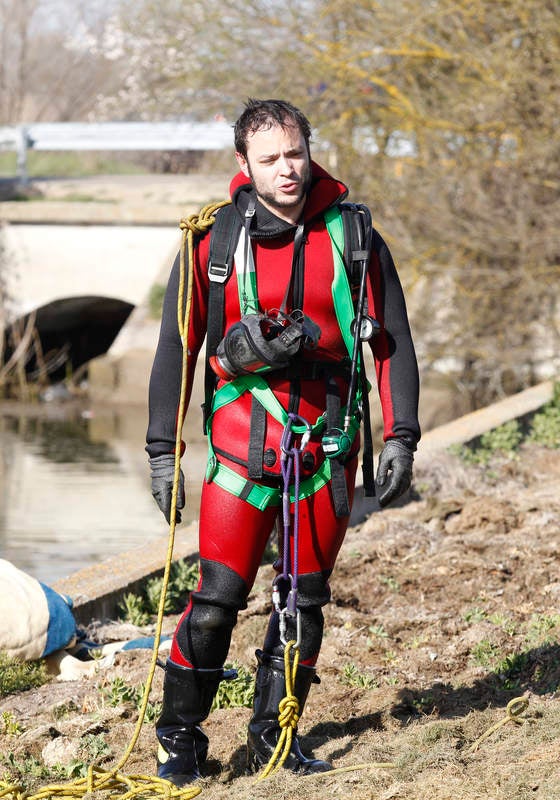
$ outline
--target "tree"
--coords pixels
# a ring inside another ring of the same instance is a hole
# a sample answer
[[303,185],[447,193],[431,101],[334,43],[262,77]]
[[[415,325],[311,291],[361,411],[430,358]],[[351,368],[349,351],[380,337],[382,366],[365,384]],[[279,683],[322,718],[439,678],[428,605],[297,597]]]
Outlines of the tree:
[[555,221],[558,217],[560,149],[557,102],[560,79],[558,0],[403,0],[397,4],[384,0],[303,0],[281,3],[276,0],[233,0],[219,10],[200,2],[126,3],[121,30],[126,81],[122,91],[104,104],[105,113],[120,111],[147,118],[188,116],[201,119],[218,112],[233,120],[247,96],[284,96],[305,108],[317,129],[318,156],[348,180],[353,196],[369,201],[376,223],[397,256],[408,291],[424,379],[441,373],[462,392],[469,409],[526,386],[560,365],[557,296],[560,244]]
[[13,124],[32,121],[59,121],[84,119],[94,106],[99,92],[115,90],[120,77],[116,67],[114,45],[110,37],[110,2],[95,4],[90,1],[88,6],[76,5],[66,0],[0,0],[0,124]]

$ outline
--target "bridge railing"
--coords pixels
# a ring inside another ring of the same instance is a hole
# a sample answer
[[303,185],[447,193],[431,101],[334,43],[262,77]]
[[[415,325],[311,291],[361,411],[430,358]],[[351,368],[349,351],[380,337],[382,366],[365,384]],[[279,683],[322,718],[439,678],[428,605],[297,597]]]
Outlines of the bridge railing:
[[149,150],[170,151],[203,151],[227,149],[233,145],[233,134],[231,125],[225,122],[215,121],[206,123],[186,122],[116,122],[82,123],[69,122],[55,123],[36,123],[14,126],[0,126],[0,150],[17,151],[17,176],[23,183],[28,181],[27,154],[29,149],[48,151],[84,151],[88,150],[135,151]]

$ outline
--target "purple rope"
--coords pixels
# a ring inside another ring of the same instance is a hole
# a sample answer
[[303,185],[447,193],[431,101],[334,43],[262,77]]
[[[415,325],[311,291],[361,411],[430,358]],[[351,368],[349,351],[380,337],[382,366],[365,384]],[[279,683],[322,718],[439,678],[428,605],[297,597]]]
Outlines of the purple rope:
[[298,555],[299,545],[299,502],[300,480],[300,466],[301,448],[292,447],[293,434],[292,429],[292,423],[296,420],[304,421],[297,415],[293,413],[288,413],[288,420],[281,438],[281,462],[283,481],[283,528],[284,532],[283,553],[283,568],[282,579],[290,581],[290,499],[289,490],[292,468],[294,473],[294,519],[293,530],[294,554],[291,578],[291,589],[288,596],[286,611],[291,615],[295,615],[297,610]]

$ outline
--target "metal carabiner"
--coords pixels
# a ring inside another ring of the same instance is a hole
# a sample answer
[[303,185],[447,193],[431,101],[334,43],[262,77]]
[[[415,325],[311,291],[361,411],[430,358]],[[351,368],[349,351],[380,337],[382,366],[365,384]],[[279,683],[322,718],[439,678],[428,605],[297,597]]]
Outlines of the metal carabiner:
[[[292,412],[288,413],[288,420],[283,431],[280,443],[280,449],[284,455],[291,455],[295,451],[303,452],[309,442],[311,435],[311,425],[306,419]],[[305,430],[301,437],[300,447],[291,447],[293,431],[292,425],[297,422],[304,426]]]
[[275,611],[280,614],[282,610],[280,605],[281,599],[280,591],[278,583],[283,580],[288,582],[290,588],[289,591],[289,597],[293,592],[293,577],[290,573],[286,574],[283,573],[276,576],[272,584],[272,601]]
[[[280,640],[283,645],[286,646],[289,640],[287,638],[286,633],[287,627],[286,620],[286,616],[293,618],[293,615],[288,615],[286,607],[279,614],[279,626]],[[296,641],[294,647],[299,648],[301,641],[301,615],[299,609],[296,609],[296,613],[295,617],[296,621]]]

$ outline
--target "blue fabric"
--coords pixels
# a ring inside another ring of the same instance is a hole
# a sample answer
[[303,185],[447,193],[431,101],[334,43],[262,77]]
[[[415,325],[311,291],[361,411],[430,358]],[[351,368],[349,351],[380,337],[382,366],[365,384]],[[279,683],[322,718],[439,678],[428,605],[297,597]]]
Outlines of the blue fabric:
[[71,602],[69,598],[67,600],[48,586],[42,583],[40,583],[47,602],[49,617],[46,642],[42,657],[49,655],[51,653],[64,648],[73,640],[76,635],[76,623],[71,608]]
[[[127,642],[123,645],[122,650],[125,651],[135,649],[152,649],[154,645],[154,637],[144,637],[133,640]],[[162,637],[159,643],[164,643],[170,639],[170,637]]]

